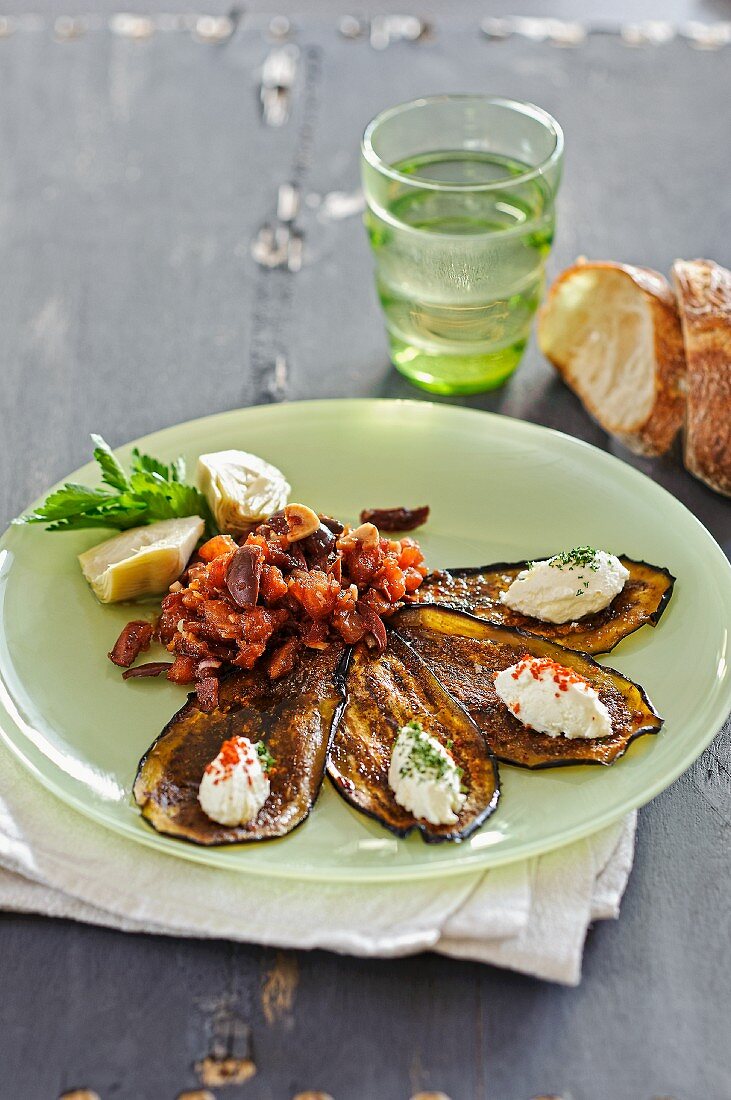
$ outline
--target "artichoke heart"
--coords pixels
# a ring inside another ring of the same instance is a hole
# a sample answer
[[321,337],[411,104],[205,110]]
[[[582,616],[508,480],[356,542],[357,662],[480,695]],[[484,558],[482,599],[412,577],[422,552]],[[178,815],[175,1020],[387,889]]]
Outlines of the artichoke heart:
[[197,476],[199,486],[207,501],[220,530],[235,535],[243,534],[253,524],[261,521],[286,505],[291,488],[281,471],[258,456],[237,450],[225,450],[201,455],[198,461]]
[[163,593],[180,576],[204,530],[204,520],[197,516],[166,520],[125,531],[79,555],[78,559],[84,576],[101,603],[110,603]]

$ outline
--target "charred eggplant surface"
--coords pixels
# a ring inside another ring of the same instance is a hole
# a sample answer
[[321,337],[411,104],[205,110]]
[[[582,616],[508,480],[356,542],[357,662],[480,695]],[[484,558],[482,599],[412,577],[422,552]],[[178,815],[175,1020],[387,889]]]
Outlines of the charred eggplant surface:
[[[551,641],[450,608],[424,605],[405,608],[392,618],[391,625],[430,667],[439,681],[470,714],[500,761],[529,768],[539,768],[575,764],[611,764],[624,754],[631,742],[640,735],[657,733],[663,724],[641,687],[613,670],[599,665],[588,656],[562,647]],[[587,680],[609,711],[613,733],[603,738],[568,739],[562,736],[554,737],[531,730],[511,713],[495,692],[494,674],[511,666],[526,656],[548,658],[574,671]]]
[[[217,845],[282,837],[305,820],[320,790],[333,724],[344,697],[341,672],[343,648],[333,644],[322,652],[308,650],[290,675],[272,682],[263,668],[233,674],[221,683],[219,703],[210,714],[200,710],[193,695],[171,720],[140,762],[133,792],[144,817],[156,830],[204,845]],[[247,737],[253,743],[262,740],[275,762],[270,774],[271,793],[255,819],[235,827],[221,825],[205,816],[198,802],[198,789],[206,765],[217,755],[223,742],[236,735]]]
[[525,615],[508,607],[500,598],[521,571],[528,567],[529,562],[498,563],[476,568],[461,568],[438,571],[427,576],[415,596],[417,602],[453,606],[496,623],[528,631],[571,649],[591,654],[608,652],[626,637],[646,624],[656,626],[671,597],[675,579],[666,569],[620,555],[620,560],[630,575],[622,590],[605,609],[572,622],[555,624]]
[[[498,798],[498,776],[496,763],[479,729],[461,706],[447,692],[427,666],[400,637],[390,632],[388,649],[377,657],[362,643],[352,650],[346,678],[346,702],[339,719],[328,758],[328,772],[337,790],[353,806],[401,837],[417,828],[426,842],[464,839],[477,829],[495,808]],[[418,720],[424,730],[445,746],[450,743],[450,753],[461,770],[465,799],[454,825],[435,825],[415,817],[396,801],[388,776],[393,747],[401,727]]]

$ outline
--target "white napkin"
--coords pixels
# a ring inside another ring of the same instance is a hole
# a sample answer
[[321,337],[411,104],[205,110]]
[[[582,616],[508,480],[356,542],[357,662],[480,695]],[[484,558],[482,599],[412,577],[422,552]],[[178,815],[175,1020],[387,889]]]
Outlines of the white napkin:
[[55,798],[32,779],[4,746],[0,746],[0,909],[41,913],[129,931],[182,936],[224,938],[287,948],[319,948],[362,956],[398,956],[429,950],[506,967],[565,984],[579,984],[585,935],[591,920],[616,916],[632,865],[636,819],[635,813],[589,838],[542,857],[490,871],[434,881],[371,885],[298,883],[212,869],[145,848],[91,822]]

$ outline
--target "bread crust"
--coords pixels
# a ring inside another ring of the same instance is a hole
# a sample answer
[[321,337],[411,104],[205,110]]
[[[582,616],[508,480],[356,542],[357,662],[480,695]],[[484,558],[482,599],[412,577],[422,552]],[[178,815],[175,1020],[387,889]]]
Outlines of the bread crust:
[[619,272],[631,280],[644,299],[651,316],[655,364],[653,401],[648,416],[629,432],[610,422],[601,407],[586,394],[578,394],[584,405],[597,422],[633,452],[646,455],[662,455],[669,450],[683,422],[684,403],[685,355],[678,311],[671,287],[663,275],[651,269],[607,261],[578,261],[556,279],[538,316],[538,344],[569,387],[577,392],[566,363],[559,362],[541,338],[543,325],[564,284],[576,274],[589,270]]
[[684,444],[684,462],[689,472],[718,492],[731,496],[731,272],[710,260],[698,259],[689,261],[677,260],[673,266],[672,273],[683,331],[687,364],[687,397]]

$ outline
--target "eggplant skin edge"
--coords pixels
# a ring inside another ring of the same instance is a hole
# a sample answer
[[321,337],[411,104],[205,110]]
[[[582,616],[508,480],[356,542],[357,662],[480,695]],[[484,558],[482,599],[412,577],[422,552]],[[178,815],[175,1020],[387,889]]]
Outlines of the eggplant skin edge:
[[[523,771],[532,772],[568,767],[574,767],[581,768],[588,767],[611,768],[624,757],[632,744],[643,736],[657,736],[661,731],[664,721],[657,713],[641,687],[635,684],[641,691],[645,702],[659,720],[660,725],[653,727],[647,726],[636,731],[626,742],[624,746],[611,761],[596,760],[591,758],[579,760],[563,759],[533,764],[527,764],[514,761],[498,756],[500,763],[506,766],[517,768]],[[616,671],[611,669],[607,671]]]
[[189,707],[197,707],[196,693],[192,692],[187,695],[186,701],[170,718],[139,760],[132,789],[133,803],[144,823],[158,835],[204,848],[219,847],[230,847],[238,845],[269,844],[284,840],[303,825],[308,819],[319,798],[327,769],[327,759],[334,734],[346,703],[345,686],[345,678],[351,647],[346,647],[334,675],[334,685],[340,690],[341,698],[334,712],[330,728],[325,765],[314,795],[305,813],[287,832],[277,837],[255,836],[207,841],[196,837],[167,833],[157,828],[144,812],[148,799],[139,802],[135,789],[147,759],[158,743],[166,734],[174,722],[178,720]]
[[[606,650],[594,650],[595,654],[609,653],[624,640],[645,626],[656,627],[667,607],[673,594],[677,578],[667,567],[655,565],[642,559],[634,559],[624,554],[618,554],[619,559],[640,566],[644,566],[664,575],[668,579],[669,583],[655,611],[650,614],[646,620],[620,636]],[[426,576],[423,583],[427,584],[437,573],[444,573],[454,576],[473,576],[479,574],[517,568],[527,568],[530,563],[528,559],[524,561],[496,562],[474,567],[452,567],[434,571]],[[406,606],[439,606],[461,611],[465,611],[465,603],[456,600],[452,603],[444,601],[438,604],[425,600],[423,602],[417,601]],[[531,560],[545,560],[555,555],[548,554]],[[591,616],[576,620],[578,625]],[[525,631],[525,628],[516,627],[512,629]],[[581,649],[574,652],[587,652]],[[562,644],[557,640],[555,644]]]
[[493,797],[483,813],[467,828],[458,833],[438,835],[428,832],[428,826],[415,819],[413,824],[402,830],[387,823],[374,812],[354,803],[339,783],[337,777],[333,775],[328,766],[326,769],[330,782],[340,796],[355,812],[376,822],[382,827],[400,839],[405,839],[415,832],[419,832],[423,841],[428,844],[452,843],[457,844],[469,839],[485,822],[497,808],[500,798],[500,793],[498,759],[489,748],[496,784]]
[[[500,778],[498,758],[487,743],[482,732],[465,709],[451,694],[434,673],[426,661],[418,655],[406,639],[394,630],[399,640],[414,658],[424,666],[458,710],[462,711],[479,732],[482,739],[486,755],[492,770],[494,781],[494,790],[491,800],[468,826],[456,833],[441,834],[435,835],[429,831],[429,825],[416,818],[407,828],[401,829],[385,821],[375,812],[365,808],[353,801],[344,785],[339,779],[339,773],[334,773],[329,754],[325,770],[332,785],[349,807],[361,815],[369,818],[400,839],[404,839],[416,831],[426,844],[452,843],[457,844],[469,839],[497,809],[501,794]],[[334,720],[331,745],[337,733],[338,726],[347,703],[347,675],[355,647],[349,647],[343,658],[341,668],[345,697]]]
[[[665,723],[664,718],[658,712],[643,686],[611,666],[600,664],[592,655],[575,650],[570,650],[551,640],[549,644],[574,656],[578,654],[590,664],[603,672],[618,676],[635,687],[651,715],[657,720],[657,724],[643,726],[628,738],[624,746],[610,762],[593,759],[576,759],[564,758],[533,764],[520,763],[501,756],[488,746],[490,752],[500,764],[531,772],[563,767],[595,767],[610,768],[624,756],[631,745],[642,736],[655,736],[660,733]],[[488,623],[492,630],[511,635],[518,635],[531,640],[548,641],[541,636],[534,634],[524,629],[493,622],[470,613],[461,608],[443,604],[424,603],[411,605],[403,609],[406,613],[423,608],[438,611],[446,610],[482,624]],[[392,627],[393,633],[399,633],[397,627]],[[426,664],[425,658],[421,658]]]

